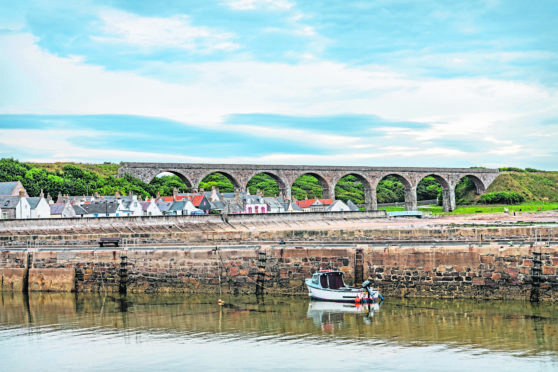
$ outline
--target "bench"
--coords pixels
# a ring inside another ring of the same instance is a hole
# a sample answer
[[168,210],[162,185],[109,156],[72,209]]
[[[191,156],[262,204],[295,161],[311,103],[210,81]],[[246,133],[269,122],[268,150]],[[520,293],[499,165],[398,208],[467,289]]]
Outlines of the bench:
[[112,244],[116,247],[118,247],[120,242],[120,237],[101,237],[103,238],[99,238],[98,242],[100,247],[103,247],[105,243],[106,244]]

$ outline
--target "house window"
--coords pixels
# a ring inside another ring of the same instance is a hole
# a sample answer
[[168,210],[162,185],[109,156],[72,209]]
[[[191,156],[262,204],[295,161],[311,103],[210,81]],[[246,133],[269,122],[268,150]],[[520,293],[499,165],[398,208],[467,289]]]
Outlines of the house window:
[[257,206],[255,206],[255,213],[259,213],[259,209],[258,211],[259,207]]
[[252,208],[250,207],[247,208],[248,212],[248,213],[252,213]]
[[7,219],[7,212],[3,212],[2,215],[2,219]]
[[261,208],[261,213],[266,213],[266,208],[264,207]]

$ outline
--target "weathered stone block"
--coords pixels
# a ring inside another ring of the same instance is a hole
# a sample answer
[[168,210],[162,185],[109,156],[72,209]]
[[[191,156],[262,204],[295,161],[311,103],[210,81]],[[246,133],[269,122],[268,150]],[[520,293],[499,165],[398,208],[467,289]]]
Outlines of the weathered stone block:
[[4,268],[0,270],[0,278],[2,285],[1,290],[4,291],[22,292],[23,288],[23,284],[25,269],[21,268]]
[[551,266],[543,266],[542,270],[543,275],[556,275],[556,268]]
[[75,269],[29,269],[29,291],[67,292],[71,292],[75,291]]
[[485,280],[482,278],[473,278],[472,280],[472,284],[475,285],[483,285],[485,284]]

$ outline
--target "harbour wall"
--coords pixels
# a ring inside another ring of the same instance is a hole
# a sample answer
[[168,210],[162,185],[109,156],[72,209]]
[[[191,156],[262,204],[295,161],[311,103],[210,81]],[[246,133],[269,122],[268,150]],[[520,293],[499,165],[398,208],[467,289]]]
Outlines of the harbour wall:
[[263,279],[266,294],[306,295],[304,279],[320,268],[335,268],[344,271],[349,285],[369,278],[385,296],[410,297],[496,299],[528,300],[533,288],[531,273],[533,265],[533,251],[542,252],[542,273],[540,281],[540,301],[558,302],[558,245],[552,244],[475,242],[477,243],[447,242],[434,243],[403,242],[380,244],[335,244],[323,245],[308,243],[297,245],[260,244],[256,245],[233,245],[157,247],[130,247],[126,249],[93,249],[86,247],[45,250],[5,250],[1,253],[0,272],[3,291],[117,292],[124,287],[127,292],[149,293],[158,292],[211,293],[221,292],[234,293],[255,293],[257,278]]
[[[33,227],[31,223],[28,230],[23,224],[20,230],[4,230],[12,232],[3,236],[0,228],[0,250],[8,250],[14,248],[38,248],[96,246],[100,237],[120,237],[123,245],[163,245],[254,244],[283,241],[296,243],[321,242],[362,242],[423,241],[434,242],[443,241],[480,242],[504,241],[531,242],[537,238],[552,241],[558,239],[558,226],[546,225],[541,226],[509,225],[493,226],[471,225],[451,225],[408,227],[397,226],[377,227],[370,223],[370,228],[353,226],[354,219],[331,220],[331,227],[314,228],[305,224],[308,220],[292,220],[286,225],[286,221],[262,218],[264,225],[237,225],[233,228],[218,224],[180,224],[181,219],[169,220],[166,224],[158,225],[142,224],[143,232],[137,227],[128,223],[118,225],[116,221],[105,221],[105,225],[89,225],[83,220],[59,220],[66,228],[49,233],[40,233],[45,228]],[[1,229],[9,227],[0,222]],[[113,220],[110,218],[102,218],[96,220]],[[362,223],[370,220],[358,220]]]

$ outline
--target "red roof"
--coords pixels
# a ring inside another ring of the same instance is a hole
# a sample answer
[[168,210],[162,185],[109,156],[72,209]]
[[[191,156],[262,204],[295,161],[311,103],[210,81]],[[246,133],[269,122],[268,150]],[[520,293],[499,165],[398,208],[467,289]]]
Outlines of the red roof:
[[204,195],[200,194],[201,195],[196,195],[193,197],[192,204],[196,207],[198,207],[202,201],[204,197]]
[[[180,195],[176,196],[176,201],[185,200],[191,200],[194,206],[199,206],[205,196],[202,194],[196,194],[198,195]],[[166,202],[171,202],[175,200],[173,196],[162,196],[158,198],[157,197],[156,202],[160,200]]]
[[304,200],[296,201],[297,205],[302,208],[307,208],[314,204],[317,200],[318,200],[324,205],[330,205],[334,202],[333,201],[332,199],[308,199],[309,200]]
[[306,208],[311,206],[317,199],[306,199],[308,200],[304,200],[296,201],[297,205],[302,208]]

